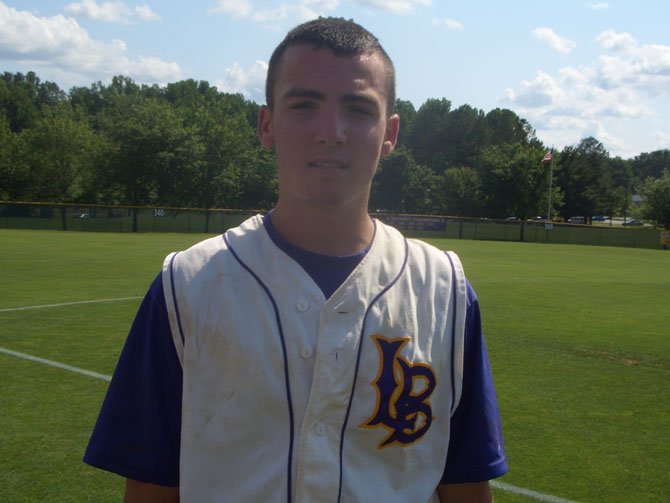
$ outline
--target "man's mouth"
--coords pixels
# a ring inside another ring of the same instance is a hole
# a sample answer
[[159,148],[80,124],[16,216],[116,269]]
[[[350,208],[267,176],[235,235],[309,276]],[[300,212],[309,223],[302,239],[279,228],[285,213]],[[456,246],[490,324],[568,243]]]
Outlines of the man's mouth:
[[308,163],[308,166],[313,168],[328,169],[344,169],[348,166],[344,162],[336,160],[316,160]]

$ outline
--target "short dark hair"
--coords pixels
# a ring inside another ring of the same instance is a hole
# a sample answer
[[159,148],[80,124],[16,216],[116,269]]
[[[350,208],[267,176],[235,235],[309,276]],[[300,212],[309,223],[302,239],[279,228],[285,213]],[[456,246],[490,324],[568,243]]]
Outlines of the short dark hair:
[[386,72],[387,113],[390,115],[395,109],[395,71],[393,63],[377,38],[364,28],[353,21],[342,18],[320,17],[311,21],[306,22],[292,29],[274,51],[270,59],[267,73],[265,94],[267,106],[272,110],[274,105],[273,93],[279,66],[283,55],[287,48],[301,44],[312,45],[317,49],[328,48],[338,57],[349,57],[364,54],[379,54],[382,58]]

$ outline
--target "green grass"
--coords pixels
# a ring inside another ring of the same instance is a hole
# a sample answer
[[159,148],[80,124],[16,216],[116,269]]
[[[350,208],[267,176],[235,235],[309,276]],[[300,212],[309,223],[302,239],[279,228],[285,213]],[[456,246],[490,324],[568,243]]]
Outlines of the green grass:
[[[458,252],[480,299],[486,336],[497,389],[511,470],[502,480],[512,485],[583,502],[653,502],[670,500],[670,363],[670,252],[622,248],[446,240],[433,243]],[[107,386],[106,382],[0,353],[0,501],[120,501],[123,482],[117,477],[88,467],[80,461]],[[141,297],[169,251],[183,249],[205,236],[190,234],[125,234],[0,230],[0,309],[110,298]],[[0,313],[0,347],[111,375],[140,298],[122,301]],[[496,490],[496,502],[522,502],[530,499]]]
[[[575,500],[617,502],[670,500],[670,473],[665,462],[670,452],[670,253],[661,251],[560,245],[548,246],[530,244],[453,241],[435,243],[458,251],[480,299],[486,336],[496,383],[511,469],[504,482]],[[497,501],[517,501],[517,497],[499,496]]]

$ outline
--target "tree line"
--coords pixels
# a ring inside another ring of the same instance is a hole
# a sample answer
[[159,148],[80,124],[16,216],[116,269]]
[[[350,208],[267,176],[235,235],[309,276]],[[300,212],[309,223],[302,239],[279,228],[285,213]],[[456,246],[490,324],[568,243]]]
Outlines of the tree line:
[[[35,73],[4,73],[0,79],[0,200],[202,208],[268,209],[275,202],[277,185],[273,153],[260,145],[256,135],[256,119],[259,105],[238,94],[222,93],[205,81],[185,80],[163,86],[139,84],[124,76],[115,76],[108,85],[98,82],[86,87],[74,87],[65,93],[54,82],[42,82]],[[612,158],[601,143],[592,137],[553,153],[553,164],[540,162],[549,149],[537,138],[531,124],[510,110],[498,108],[487,112],[465,105],[454,108],[448,99],[429,99],[416,110],[411,102],[398,99],[396,108],[402,119],[396,152],[383,160],[373,182],[370,209],[376,211],[496,218],[546,216],[551,200],[551,215],[561,217],[630,214],[632,194],[643,194],[646,204],[635,211],[664,226],[670,226],[670,149],[643,153],[632,159]]]

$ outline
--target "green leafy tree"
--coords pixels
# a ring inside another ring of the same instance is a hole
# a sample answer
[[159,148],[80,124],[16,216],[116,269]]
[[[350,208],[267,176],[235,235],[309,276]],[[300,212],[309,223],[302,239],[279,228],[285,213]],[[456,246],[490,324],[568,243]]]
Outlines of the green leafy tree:
[[482,192],[481,180],[479,174],[475,169],[468,167],[457,167],[447,169],[442,177],[441,184],[442,188],[441,199],[441,212],[448,215],[474,217],[483,215],[484,199]]
[[634,177],[639,181],[645,180],[648,178],[659,178],[663,175],[664,171],[670,169],[670,149],[666,149],[664,150],[660,150],[649,153],[642,153],[632,160],[632,169]]
[[[131,95],[116,95],[115,102],[102,119],[104,130],[109,140],[108,164],[102,174],[102,180],[109,189],[106,196],[116,202],[133,206],[157,204],[175,206],[187,205],[192,197],[194,176],[202,159],[203,147],[193,127],[187,127],[169,103],[157,99]],[[136,212],[132,229],[136,230]]]
[[402,195],[403,206],[401,210],[406,213],[421,214],[432,214],[437,213],[438,204],[439,178],[432,170],[425,166],[421,165],[414,165],[406,174],[406,183],[403,188]]
[[490,144],[496,145],[520,143],[525,145],[531,143],[535,138],[535,132],[531,125],[524,119],[518,117],[516,113],[507,109],[496,108],[486,114],[486,121],[489,131],[488,135]]
[[[214,207],[235,208],[258,208],[261,202],[258,197],[265,202],[268,194],[261,194],[266,186],[258,174],[269,165],[261,153],[255,130],[249,123],[249,105],[241,95],[220,93],[205,82],[189,80],[168,85],[166,89],[166,97],[178,111],[188,125],[196,129],[204,147],[201,161],[195,174],[194,183],[193,204],[199,207],[209,209]],[[259,190],[251,189],[251,183],[260,183]],[[271,180],[276,177],[272,168]]]
[[605,199],[605,205],[603,213],[610,216],[614,215],[625,214],[627,210],[629,198],[631,194],[633,185],[633,174],[631,161],[617,157],[610,160],[609,165],[609,169],[612,187]]
[[590,137],[582,140],[577,146],[566,147],[560,154],[560,162],[556,164],[557,168],[557,181],[564,193],[564,204],[561,212],[567,217],[579,215],[589,218],[593,215],[605,213],[610,206],[612,187],[611,173],[609,168],[610,162],[609,155],[602,144],[594,138]]
[[26,74],[5,72],[0,79],[0,108],[4,109],[12,132],[19,132],[34,125],[39,118],[43,109],[49,107],[53,107],[67,99],[67,94],[60,90],[56,84],[51,82],[42,82],[33,71]]
[[454,166],[470,166],[474,165],[481,150],[490,143],[489,132],[484,113],[468,105],[464,105],[449,113],[446,124],[441,136],[441,143],[445,152],[444,156],[445,164],[444,168]]
[[659,178],[648,178],[643,183],[640,189],[640,193],[643,197],[643,202],[640,211],[640,215],[644,218],[655,222],[667,230],[670,230],[670,169],[666,169]]
[[397,148],[403,148],[407,149],[411,148],[411,139],[417,117],[417,112],[411,102],[398,99],[396,102],[396,112],[400,118],[400,126],[397,144]]
[[14,152],[16,139],[9,126],[9,122],[4,111],[0,108],[0,200],[4,200],[19,199],[27,186],[29,178],[27,172],[21,165],[16,162]]
[[274,153],[262,147],[255,147],[248,153],[241,179],[242,197],[242,203],[240,208],[249,209],[269,209],[276,203],[278,184],[277,171],[275,165]]
[[[502,218],[513,216],[524,219],[546,214],[547,206],[549,168],[540,162],[544,151],[534,147],[525,147],[519,144],[507,144],[499,146],[491,146],[483,151],[479,161],[482,186],[486,201],[486,215],[496,218]],[[559,199],[552,194],[552,200]]]
[[[31,180],[23,195],[26,200],[54,202],[76,202],[84,191],[85,182],[91,166],[100,156],[100,144],[95,134],[84,117],[78,116],[68,103],[64,102],[44,110],[43,114],[33,127],[25,129],[17,136],[17,154],[26,165]],[[62,207],[63,228],[67,227],[64,207]]]
[[378,210],[408,213],[434,213],[437,207],[436,203],[438,180],[435,174],[429,168],[416,164],[410,153],[403,149],[398,149],[391,155],[383,159],[373,182],[370,202],[370,206],[374,211]]
[[445,99],[428,99],[419,109],[411,131],[410,142],[410,152],[416,163],[425,165],[436,173],[442,172],[447,168],[448,149],[444,137],[451,110],[451,102]]
[[392,154],[382,160],[373,179],[369,205],[372,211],[400,211],[403,205],[402,198],[402,187],[404,180],[404,174],[410,167],[416,165],[410,153],[403,149],[396,149]]

